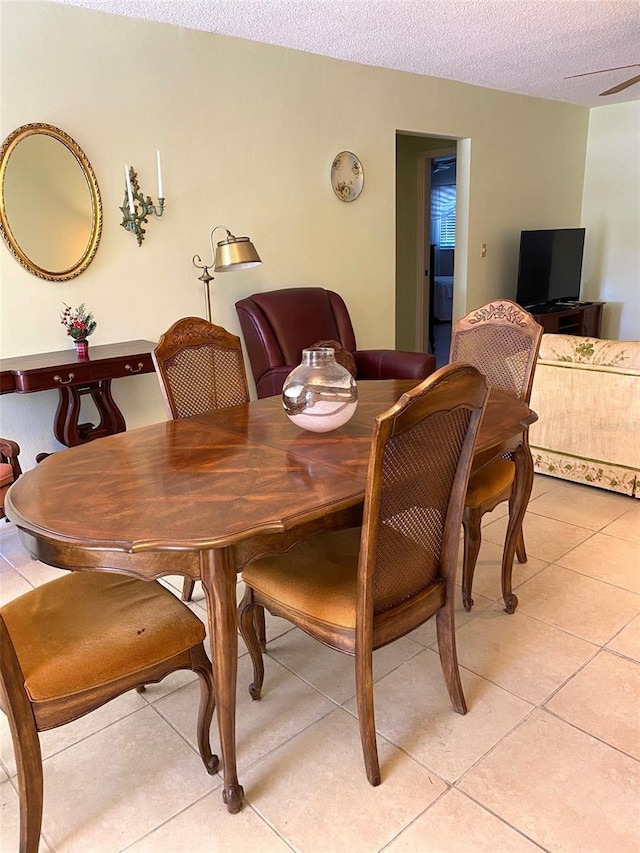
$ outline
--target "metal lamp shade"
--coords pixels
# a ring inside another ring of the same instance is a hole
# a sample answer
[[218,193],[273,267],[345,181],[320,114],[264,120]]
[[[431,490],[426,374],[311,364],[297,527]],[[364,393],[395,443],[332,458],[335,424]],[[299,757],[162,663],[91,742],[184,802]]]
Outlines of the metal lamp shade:
[[230,234],[225,240],[218,242],[216,247],[214,269],[217,272],[222,272],[234,270],[251,268],[262,263],[257,251],[248,237],[236,237]]

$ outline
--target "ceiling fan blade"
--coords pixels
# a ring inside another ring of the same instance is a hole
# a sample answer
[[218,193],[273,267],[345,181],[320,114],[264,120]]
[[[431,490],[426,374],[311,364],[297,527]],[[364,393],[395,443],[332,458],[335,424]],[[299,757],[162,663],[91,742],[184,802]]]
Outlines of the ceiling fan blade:
[[640,82],[640,75],[637,75],[601,93],[600,92],[600,96],[605,96],[615,94],[639,82]]
[[640,67],[640,64],[631,64],[629,65],[621,66],[577,74],[568,76],[562,79],[572,79],[585,76],[589,76],[616,70],[622,70],[630,68]]

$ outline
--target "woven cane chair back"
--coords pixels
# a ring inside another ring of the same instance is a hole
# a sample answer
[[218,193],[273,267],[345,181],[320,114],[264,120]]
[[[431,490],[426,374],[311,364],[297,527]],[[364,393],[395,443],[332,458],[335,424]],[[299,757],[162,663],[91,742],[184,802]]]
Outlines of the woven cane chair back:
[[240,339],[220,327],[199,318],[190,317],[177,320],[161,338],[152,356],[160,382],[168,416],[174,420],[248,402],[249,396]]
[[[444,367],[415,389],[402,397],[394,407],[378,418],[369,470],[360,566],[360,587],[373,597],[373,616],[378,616],[417,596],[454,572],[457,553],[458,534],[476,436],[488,393],[486,379],[470,364]],[[366,619],[367,604],[361,599],[361,615]]]
[[450,362],[463,362],[473,364],[486,376],[491,387],[499,388],[527,402],[530,397],[535,367],[543,329],[528,312],[509,300],[497,300],[472,312],[454,324],[452,331]]

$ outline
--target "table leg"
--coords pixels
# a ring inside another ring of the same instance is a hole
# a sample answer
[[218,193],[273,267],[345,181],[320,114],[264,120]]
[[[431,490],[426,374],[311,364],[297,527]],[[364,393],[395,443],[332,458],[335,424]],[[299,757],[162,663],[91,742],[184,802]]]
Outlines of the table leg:
[[207,603],[210,645],[214,676],[218,726],[224,773],[223,799],[230,813],[235,814],[242,808],[244,791],[238,781],[236,762],[235,726],[238,645],[237,639],[236,573],[234,557],[228,548],[207,550],[201,553],[201,577]]
[[534,470],[533,462],[528,443],[528,434],[524,433],[521,442],[511,455],[515,466],[515,475],[512,498],[510,502],[510,510],[502,563],[502,589],[505,611],[510,614],[514,613],[518,604],[518,598],[512,591],[512,570],[516,549],[533,484]]

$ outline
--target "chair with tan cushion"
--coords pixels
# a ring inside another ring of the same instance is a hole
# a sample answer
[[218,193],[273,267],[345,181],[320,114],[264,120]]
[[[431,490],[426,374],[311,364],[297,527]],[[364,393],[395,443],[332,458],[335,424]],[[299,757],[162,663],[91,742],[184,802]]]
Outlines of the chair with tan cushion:
[[253,611],[258,605],[288,620],[325,645],[355,657],[357,703],[361,740],[368,780],[373,786],[380,783],[373,703],[372,651],[402,637],[435,615],[440,661],[451,701],[457,713],[467,713],[456,656],[454,613],[454,588],[461,515],[477,432],[488,394],[486,379],[471,365],[446,366],[405,395],[376,420],[367,477],[362,527],[319,534],[299,543],[284,554],[257,558],[242,569],[246,591],[239,609],[241,631],[253,661],[254,679],[249,691],[254,699],[260,698],[264,671]]
[[0,438],[0,519],[5,517],[4,506],[4,501],[5,495],[12,483],[15,482],[22,473],[19,458],[20,449],[17,443],[8,439]]
[[[249,394],[240,339],[223,328],[198,317],[188,317],[176,321],[161,337],[152,354],[163,396],[168,417],[172,419],[179,419],[249,402]],[[195,581],[186,577],[183,586],[183,601],[191,600]]]
[[[42,585],[0,607],[0,682],[3,709],[8,716],[17,765],[20,803],[20,853],[34,853],[38,849],[42,818],[43,794],[42,760],[38,732],[55,728],[81,717],[127,691],[155,682],[178,669],[191,669],[199,675],[201,690],[196,739],[208,774],[217,771],[218,759],[211,751],[209,737],[214,701],[212,669],[204,648],[205,631],[203,623],[169,591],[161,585],[106,572],[76,572]],[[87,784],[93,784],[93,769],[87,766]]]
[[[463,362],[473,364],[486,376],[491,387],[499,388],[528,403],[530,398],[536,361],[543,329],[528,312],[510,300],[496,300],[470,313],[452,326],[450,363]],[[473,607],[472,591],[473,577],[481,542],[481,519],[484,514],[491,511],[504,501],[509,501],[510,512],[515,469],[514,463],[509,459],[497,459],[473,475],[470,480],[463,514],[464,546],[462,590],[464,608],[469,611]],[[502,589],[506,612],[514,613],[518,599],[511,593],[511,577],[502,577]],[[527,558],[521,529],[517,538],[516,555],[522,564]]]

